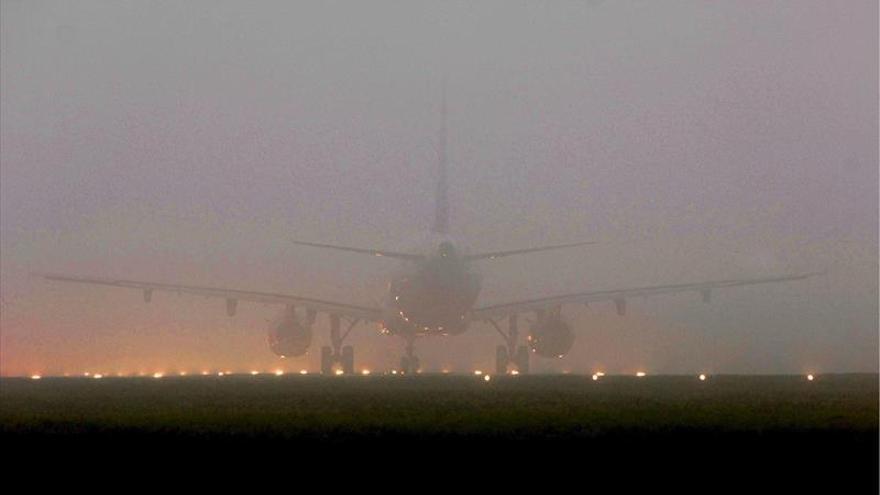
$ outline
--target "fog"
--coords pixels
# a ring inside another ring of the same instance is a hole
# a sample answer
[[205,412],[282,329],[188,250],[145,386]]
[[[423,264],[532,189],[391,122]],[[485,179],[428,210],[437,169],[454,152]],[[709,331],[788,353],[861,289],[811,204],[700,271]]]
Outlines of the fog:
[[[266,323],[280,308],[241,302],[237,316],[226,318],[223,301],[159,293],[145,306],[138,291],[45,283],[29,274],[42,271],[279,292],[374,306],[380,299],[395,261],[292,245],[291,239],[402,250],[425,236],[432,218],[440,96],[446,81],[452,235],[475,251],[587,240],[602,242],[566,251],[480,262],[485,281],[480,304],[579,291],[826,270],[825,275],[794,283],[717,290],[708,306],[694,293],[632,300],[623,319],[609,303],[563,308],[579,334],[571,353],[560,361],[534,360],[536,371],[690,373],[778,373],[876,371],[878,363],[878,2],[648,2],[95,2],[83,2],[3,1],[0,23],[0,370],[2,374],[224,370],[316,369],[328,323],[320,317],[311,353],[281,362],[265,346]],[[498,337],[490,326],[475,325],[464,336],[422,340],[416,345],[426,370],[491,368]],[[403,343],[362,325],[352,334],[358,368],[386,369],[396,365]]]

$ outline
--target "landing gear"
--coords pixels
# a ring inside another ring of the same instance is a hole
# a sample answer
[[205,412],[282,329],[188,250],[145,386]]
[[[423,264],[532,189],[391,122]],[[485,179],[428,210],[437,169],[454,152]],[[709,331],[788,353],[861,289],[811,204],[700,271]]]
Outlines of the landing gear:
[[503,332],[495,321],[489,320],[502,337],[507,343],[496,347],[496,374],[502,375],[507,373],[511,363],[516,366],[516,372],[520,374],[525,374],[529,373],[529,362],[530,354],[527,346],[523,345],[517,346],[518,333],[517,316],[512,314],[509,318],[509,329],[507,333]]
[[418,357],[414,353],[414,337],[408,337],[405,349],[407,354],[401,358],[400,372],[404,374],[417,373],[420,371],[420,362]]
[[507,373],[507,371],[510,359],[507,347],[503,345],[496,346],[496,371],[495,371],[497,375],[503,375]]
[[343,374],[349,375],[354,374],[354,351],[352,346],[348,345],[343,347],[342,344],[345,339],[359,320],[352,320],[344,335],[340,335],[340,317],[337,315],[330,315],[330,334],[331,346],[323,346],[321,354],[321,372],[325,375],[330,375],[334,373],[334,366],[339,365]]

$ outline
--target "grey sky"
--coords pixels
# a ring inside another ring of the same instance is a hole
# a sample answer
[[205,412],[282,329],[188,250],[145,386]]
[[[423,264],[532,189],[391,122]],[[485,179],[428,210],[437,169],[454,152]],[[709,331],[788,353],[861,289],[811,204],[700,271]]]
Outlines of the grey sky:
[[[878,10],[877,1],[745,3],[661,2],[35,2],[3,1],[0,49],[0,225],[2,320],[0,371],[11,375],[41,369],[276,366],[264,342],[265,323],[278,309],[247,305],[230,321],[216,301],[162,296],[146,308],[134,292],[49,286],[27,276],[32,269],[277,291],[370,303],[379,297],[390,262],[291,246],[289,238],[397,248],[410,246],[430,225],[441,80],[448,83],[453,234],[463,242],[480,250],[597,238],[604,244],[566,253],[485,264],[485,302],[582,290],[828,268],[827,277],[782,286],[735,289],[716,295],[710,307],[687,295],[631,302],[633,315],[619,320],[608,307],[569,310],[580,337],[570,357],[540,369],[647,368],[659,371],[787,372],[877,370]],[[488,366],[496,343],[488,328],[476,327],[462,338],[420,343],[427,366]],[[394,364],[401,344],[367,329],[356,337],[360,360],[381,368]],[[314,352],[289,367],[313,364]]]

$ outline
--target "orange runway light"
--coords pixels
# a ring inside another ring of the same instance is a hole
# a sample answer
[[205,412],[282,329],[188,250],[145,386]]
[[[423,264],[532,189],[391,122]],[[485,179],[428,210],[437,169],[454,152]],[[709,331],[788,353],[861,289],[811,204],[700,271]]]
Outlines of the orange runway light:
[[103,378],[103,375],[101,374],[96,374],[92,377],[95,379],[99,379]]
[[284,373],[284,371],[279,369],[274,372],[274,374],[277,376],[282,376]]
[[259,374],[259,372],[255,370],[253,370],[249,373],[253,376],[255,376]]
[[335,373],[336,376],[340,376],[343,375],[344,371],[342,370],[336,370]]
[[367,376],[371,374],[370,370],[366,369],[363,369],[361,373],[362,375]]
[[42,376],[38,374],[34,374],[33,376],[32,374],[30,378],[33,380],[39,380],[43,377]]
[[519,375],[519,371],[517,370],[513,370],[509,373],[513,376]]
[[487,375],[484,376],[483,379],[485,382],[489,382],[491,380],[491,376],[487,374]]
[[475,370],[474,372],[474,376],[475,375],[479,376],[483,374],[484,373],[480,370]]
[[160,372],[157,372],[152,375],[152,377],[157,379],[161,378],[165,375],[164,374]]
[[645,377],[646,375],[646,373],[641,371],[636,373],[636,377]]
[[592,376],[592,380],[595,381],[597,381],[599,379],[599,375],[597,374],[593,374]]
[[301,375],[307,375],[309,370],[303,369],[299,371],[300,376]]
[[814,379],[814,375],[812,374],[808,374],[806,378],[807,378],[808,381],[813,381]]
[[699,378],[700,381],[705,381],[706,379],[706,375],[704,374],[700,374],[698,378]]

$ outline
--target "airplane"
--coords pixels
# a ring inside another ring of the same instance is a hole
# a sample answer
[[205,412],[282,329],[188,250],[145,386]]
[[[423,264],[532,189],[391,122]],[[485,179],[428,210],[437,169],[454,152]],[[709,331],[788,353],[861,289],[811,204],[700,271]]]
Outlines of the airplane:
[[[183,293],[225,299],[227,315],[234,316],[239,301],[275,304],[286,306],[269,327],[267,339],[270,350],[280,357],[297,357],[307,353],[313,341],[313,328],[318,314],[328,315],[330,345],[321,347],[321,370],[323,374],[354,374],[354,348],[343,343],[358,323],[376,324],[382,334],[400,336],[405,343],[405,353],[400,362],[400,373],[417,373],[421,368],[414,344],[417,338],[462,334],[475,322],[488,322],[499,334],[504,342],[496,347],[496,374],[504,374],[511,370],[521,374],[529,373],[531,355],[547,358],[562,358],[573,346],[575,335],[571,325],[562,315],[562,306],[606,301],[614,303],[618,315],[625,316],[627,299],[673,293],[689,292],[700,293],[705,304],[710,302],[712,290],[732,287],[803,280],[820,273],[783,274],[771,276],[600,290],[589,290],[489,305],[478,304],[482,280],[473,267],[482,261],[594,244],[590,241],[468,254],[449,235],[449,205],[447,196],[446,101],[444,90],[441,106],[442,122],[439,138],[437,179],[431,249],[427,252],[405,252],[302,241],[290,241],[298,245],[396,259],[403,264],[401,275],[392,276],[382,305],[370,306],[318,299],[296,295],[235,289],[56,274],[40,274],[45,280],[128,288],[142,290],[144,302],[150,303],[154,291]],[[532,314],[525,344],[519,342],[519,317],[524,314]],[[507,319],[506,332],[500,323]]]

